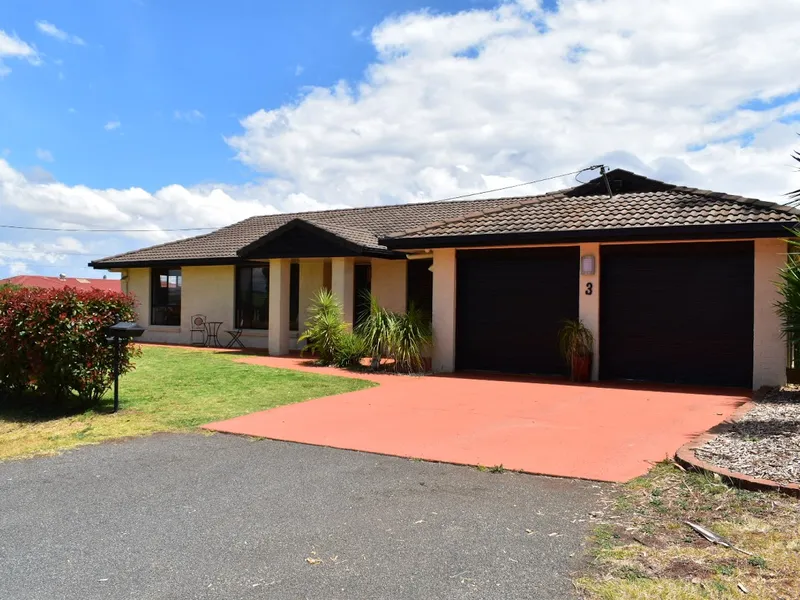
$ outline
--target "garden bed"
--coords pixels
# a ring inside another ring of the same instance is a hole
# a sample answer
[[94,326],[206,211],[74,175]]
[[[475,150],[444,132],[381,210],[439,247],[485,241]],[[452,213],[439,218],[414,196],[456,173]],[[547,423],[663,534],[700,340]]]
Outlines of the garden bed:
[[735,421],[724,423],[714,430],[715,437],[695,450],[696,456],[712,465],[760,479],[770,480],[783,484],[800,483],[800,386],[793,385],[774,390],[753,401],[756,407]]

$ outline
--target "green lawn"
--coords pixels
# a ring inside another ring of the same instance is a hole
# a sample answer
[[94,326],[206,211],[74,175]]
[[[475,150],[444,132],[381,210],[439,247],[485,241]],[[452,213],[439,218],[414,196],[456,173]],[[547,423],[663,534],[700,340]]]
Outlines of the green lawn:
[[188,430],[202,424],[310,399],[363,389],[375,385],[369,382],[349,378],[320,375],[235,363],[237,355],[161,347],[143,347],[142,356],[136,360],[136,369],[120,379],[120,411],[115,414],[110,413],[112,402],[111,393],[99,409],[65,417],[43,420],[20,414],[0,414],[0,459],[56,452],[70,447],[130,436],[144,435],[159,432]]

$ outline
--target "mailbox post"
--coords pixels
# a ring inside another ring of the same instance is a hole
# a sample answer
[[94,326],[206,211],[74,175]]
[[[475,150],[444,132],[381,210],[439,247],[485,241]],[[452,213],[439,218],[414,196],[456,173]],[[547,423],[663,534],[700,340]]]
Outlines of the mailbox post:
[[107,339],[114,344],[114,407],[113,412],[117,412],[119,407],[118,381],[119,377],[120,355],[120,349],[123,339],[126,343],[130,339],[139,337],[144,333],[145,329],[136,323],[130,322],[119,322],[107,328]]

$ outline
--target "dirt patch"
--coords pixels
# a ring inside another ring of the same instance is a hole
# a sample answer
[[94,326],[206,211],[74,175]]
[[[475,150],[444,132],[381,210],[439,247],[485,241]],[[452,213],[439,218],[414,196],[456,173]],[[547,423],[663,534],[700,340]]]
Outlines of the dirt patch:
[[[728,487],[718,477],[688,472],[670,462],[659,464],[647,475],[621,487],[613,505],[608,505],[600,517],[592,542],[593,557],[586,571],[575,583],[579,591],[587,598],[672,598],[681,600],[695,598],[726,598],[743,596],[739,584],[748,590],[748,597],[776,599],[800,598],[800,543],[797,538],[800,522],[800,501],[783,495],[751,492]],[[749,554],[709,542],[685,524],[687,520],[704,526]]]

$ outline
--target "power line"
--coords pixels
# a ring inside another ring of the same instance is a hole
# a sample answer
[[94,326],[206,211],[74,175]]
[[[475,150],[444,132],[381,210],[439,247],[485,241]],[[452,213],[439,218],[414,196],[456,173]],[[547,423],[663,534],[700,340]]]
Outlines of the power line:
[[140,233],[157,232],[171,232],[194,231],[205,231],[218,229],[218,227],[177,228],[161,229],[94,229],[68,228],[35,227],[12,225],[0,225],[0,228],[22,230],[37,231],[60,232],[104,233],[125,232],[136,232]]
[[496,192],[539,183],[582,173],[587,171],[599,169],[603,165],[595,165],[588,167],[571,172],[535,180],[494,189],[487,190],[445,198],[435,201],[437,202],[441,202],[465,198],[483,194]]
[[[99,229],[64,228],[23,226],[0,224],[0,228],[8,229],[34,231],[90,233],[137,233],[170,232],[210,231],[218,229],[217,227],[172,228],[166,229],[115,229],[111,228]],[[507,186],[444,198],[434,201],[443,202],[472,197],[489,193],[493,193],[544,182],[582,173],[588,171],[600,169],[603,165],[595,165],[570,172]]]

